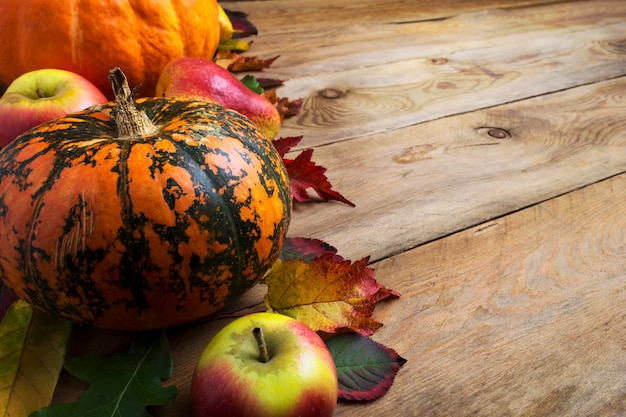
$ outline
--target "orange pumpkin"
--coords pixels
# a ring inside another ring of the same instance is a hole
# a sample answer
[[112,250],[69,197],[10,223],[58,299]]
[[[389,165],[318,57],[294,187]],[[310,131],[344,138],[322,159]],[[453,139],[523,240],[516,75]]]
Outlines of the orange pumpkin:
[[68,319],[105,328],[139,330],[167,327],[201,318],[218,310],[258,282],[279,255],[291,216],[292,202],[288,174],[277,151],[253,123],[240,114],[211,103],[144,97],[135,102],[119,68],[111,73],[117,102],[104,104],[45,123],[26,132],[0,151],[0,278],[20,297],[33,305]]
[[133,82],[142,85],[135,93],[139,96],[153,96],[159,74],[166,64],[174,59],[186,56],[211,59],[216,51],[220,35],[219,15],[217,0],[104,0],[87,2],[38,0],[1,0],[0,6],[0,84],[6,85],[22,74],[35,69],[50,68],[64,69],[80,74],[92,82],[111,99],[110,88],[107,82],[108,70],[118,65]]

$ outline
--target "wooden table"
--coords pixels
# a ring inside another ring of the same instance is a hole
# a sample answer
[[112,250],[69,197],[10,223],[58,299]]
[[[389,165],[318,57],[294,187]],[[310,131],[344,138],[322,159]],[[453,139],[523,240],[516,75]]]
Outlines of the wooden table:
[[[373,316],[386,325],[373,336],[408,360],[386,396],[369,404],[339,403],[336,416],[626,416],[626,1],[508,1],[260,0],[222,3],[228,9],[246,12],[259,31],[249,53],[265,58],[281,55],[262,76],[287,80],[278,95],[305,101],[300,115],[287,120],[279,136],[304,136],[299,148],[314,148],[314,160],[325,168],[334,188],[356,204],[355,209],[339,203],[297,204],[289,235],[319,238],[337,247],[343,257],[354,261],[369,255],[378,281],[402,294],[400,298],[380,305]],[[201,351],[217,330],[233,319],[218,318],[171,335],[174,360],[173,382],[181,391],[176,401],[155,411],[156,416],[190,416],[189,378]],[[265,289],[261,284],[242,297],[227,312],[261,311]],[[64,378],[54,401],[75,397],[80,384]]]

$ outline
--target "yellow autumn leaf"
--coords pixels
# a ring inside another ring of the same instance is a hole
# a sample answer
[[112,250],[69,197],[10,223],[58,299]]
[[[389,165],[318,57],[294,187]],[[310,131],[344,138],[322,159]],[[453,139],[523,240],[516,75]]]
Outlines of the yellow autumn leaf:
[[330,254],[318,257],[310,262],[301,259],[275,262],[264,282],[269,287],[265,297],[265,304],[268,309],[294,318],[306,324],[314,330],[332,333],[342,329],[349,329],[367,336],[372,334],[383,325],[371,317],[377,302],[390,296],[399,296],[397,292],[388,289],[374,280],[374,269],[367,267],[368,257],[353,263]]
[[230,19],[225,11],[219,3],[218,6],[218,20],[220,28],[220,38],[219,43],[221,44],[230,41],[232,37],[234,30],[232,23]]
[[32,412],[50,404],[59,375],[63,365],[67,342],[72,326],[71,322],[51,316],[34,309],[26,302],[19,300],[13,303],[0,323],[0,417],[26,417]]

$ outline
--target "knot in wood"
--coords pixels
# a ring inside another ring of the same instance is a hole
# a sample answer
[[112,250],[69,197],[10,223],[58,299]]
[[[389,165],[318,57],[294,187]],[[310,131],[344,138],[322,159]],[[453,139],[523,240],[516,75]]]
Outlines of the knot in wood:
[[480,130],[485,132],[486,134],[492,138],[500,140],[507,139],[511,138],[512,136],[511,132],[509,130],[502,128],[484,126],[486,127],[479,127],[475,130]]
[[431,63],[435,65],[443,65],[448,63],[448,59],[446,58],[440,57],[438,58],[433,58],[431,59]]
[[329,88],[325,88],[327,89],[319,90],[318,95],[324,98],[329,99],[338,99],[344,96],[345,92],[335,89]]

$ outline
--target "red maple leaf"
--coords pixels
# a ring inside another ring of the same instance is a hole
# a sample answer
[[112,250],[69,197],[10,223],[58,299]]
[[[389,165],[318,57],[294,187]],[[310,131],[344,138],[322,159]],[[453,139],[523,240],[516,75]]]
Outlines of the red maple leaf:
[[285,154],[300,142],[302,136],[275,139],[273,143],[282,158],[288,173],[291,182],[292,194],[296,201],[301,202],[308,202],[312,200],[307,191],[311,188],[322,200],[327,201],[333,200],[338,201],[353,207],[356,205],[336,191],[332,189],[332,185],[324,173],[328,170],[312,161],[313,149],[307,149],[303,151],[293,159],[285,158]]
[[287,152],[288,152],[302,140],[303,136],[296,136],[292,137],[283,137],[273,140],[272,142],[274,146],[283,160]]
[[291,182],[292,192],[296,200],[300,202],[306,202],[311,200],[307,191],[310,187],[323,201],[335,200],[353,207],[356,206],[340,194],[332,189],[332,186],[325,174],[327,169],[317,164],[311,160],[313,149],[306,149],[299,154],[294,160],[290,160],[286,166]]

